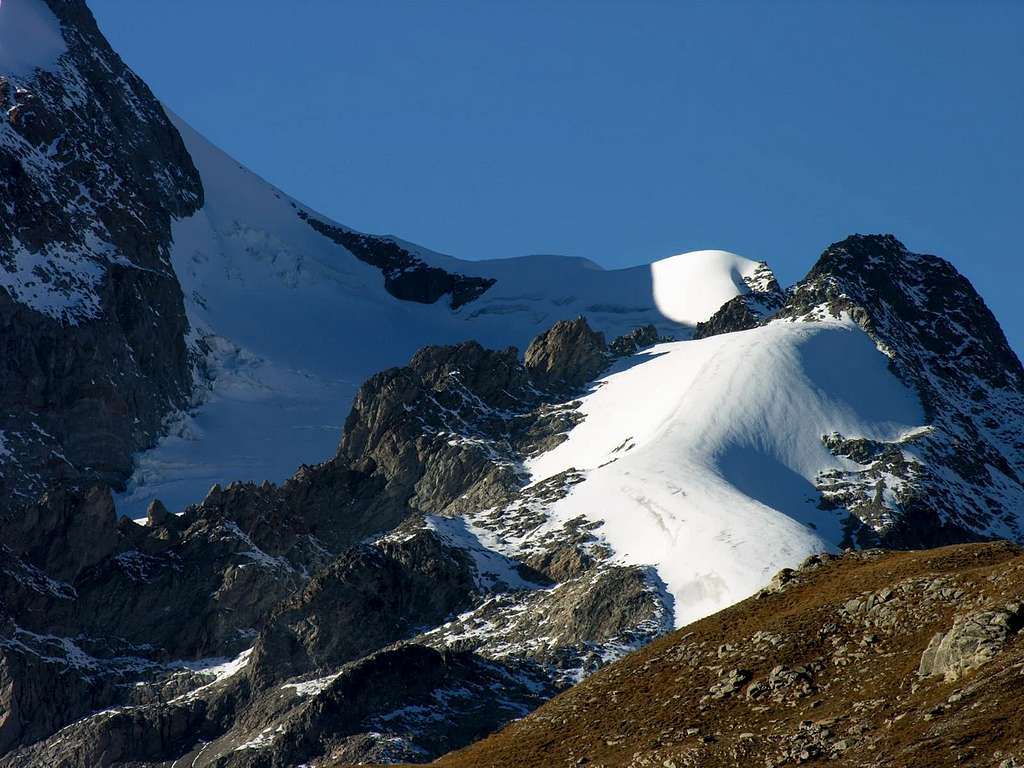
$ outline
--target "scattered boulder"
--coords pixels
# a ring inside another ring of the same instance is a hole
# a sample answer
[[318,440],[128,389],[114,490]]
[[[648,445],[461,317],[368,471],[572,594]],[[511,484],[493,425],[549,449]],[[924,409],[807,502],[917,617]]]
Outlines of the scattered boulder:
[[957,619],[948,632],[935,634],[921,657],[918,673],[920,677],[942,676],[947,680],[956,680],[968,671],[987,663],[997,655],[1010,637],[1024,627],[1024,603],[1008,604],[1005,609],[975,613]]
[[721,700],[739,692],[745,684],[751,680],[752,674],[749,670],[741,669],[732,669],[723,673],[717,682],[708,690],[708,697],[712,700]]

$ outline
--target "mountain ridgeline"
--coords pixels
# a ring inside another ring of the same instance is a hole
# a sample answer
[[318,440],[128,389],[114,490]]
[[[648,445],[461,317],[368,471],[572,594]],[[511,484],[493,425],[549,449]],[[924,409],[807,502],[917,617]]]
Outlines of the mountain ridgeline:
[[[1020,554],[1010,542],[1024,543],[1024,369],[983,300],[947,260],[909,251],[892,235],[854,235],[828,247],[802,281],[784,290],[766,265],[716,250],[693,253],[622,271],[555,256],[471,263],[334,223],[256,177],[168,113],[108,46],[82,0],[14,0],[0,5],[0,51],[28,21],[52,44],[31,66],[0,71],[0,671],[0,766],[272,766],[426,762],[451,752],[449,765],[727,765],[754,759],[769,765],[878,757],[880,764],[939,764],[958,747],[966,759],[1013,760],[1006,738],[968,744],[1018,700],[990,659],[1019,660]],[[978,695],[973,675],[998,705],[984,717],[963,705]],[[893,704],[859,692],[853,673],[883,688]],[[940,553],[881,554],[947,545]]]

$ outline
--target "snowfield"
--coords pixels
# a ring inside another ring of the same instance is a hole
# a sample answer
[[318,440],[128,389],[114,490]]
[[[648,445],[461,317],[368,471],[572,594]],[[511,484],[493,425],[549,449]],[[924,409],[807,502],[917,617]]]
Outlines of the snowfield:
[[174,223],[172,263],[183,289],[195,343],[202,337],[210,348],[205,361],[213,380],[198,390],[195,410],[179,416],[158,448],[140,455],[127,491],[117,498],[121,514],[140,518],[151,499],[160,498],[175,512],[203,497],[212,484],[241,480],[285,480],[303,463],[319,463],[334,454],[345,417],[358,386],[375,371],[406,363],[421,346],[474,339],[491,348],[524,347],[556,321],[583,315],[610,339],[650,322],[669,337],[687,338],[694,324],[711,316],[725,301],[750,290],[743,279],[752,275],[758,263],[721,251],[699,251],[632,268],[608,271],[583,258],[535,256],[484,261],[458,260],[403,241],[395,241],[428,264],[453,273],[497,280],[481,297],[453,311],[446,295],[432,305],[398,300],[385,290],[382,273],[318,232],[299,216],[300,212],[328,222],[231,159],[170,112],[203,179],[206,204],[195,216]]
[[568,434],[570,439],[528,464],[535,482],[570,468],[585,471],[586,479],[554,506],[554,524],[580,516],[604,523],[600,530],[622,563],[654,566],[672,594],[677,627],[703,617],[752,594],[782,567],[793,567],[809,554],[832,549],[842,540],[841,511],[819,511],[815,479],[824,469],[856,469],[855,463],[835,457],[822,445],[821,437],[835,430],[848,437],[896,440],[918,429],[925,419],[917,396],[887,370],[887,359],[855,324],[841,321],[810,323],[777,321],[757,329],[699,340],[660,345],[622,362],[598,382],[581,406],[586,419]]
[[49,69],[67,49],[58,19],[42,0],[0,0],[0,72],[17,76],[30,75],[36,69]]

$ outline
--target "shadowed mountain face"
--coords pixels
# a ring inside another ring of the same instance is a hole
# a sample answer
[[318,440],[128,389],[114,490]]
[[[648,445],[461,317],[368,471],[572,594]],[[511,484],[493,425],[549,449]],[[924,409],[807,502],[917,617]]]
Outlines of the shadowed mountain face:
[[[203,187],[184,145],[146,85],[125,67],[103,38],[84,2],[31,0],[12,11],[11,4],[1,12],[31,14],[63,36],[66,51],[46,69],[13,75],[0,72],[0,247],[0,405],[0,505],[39,494],[51,479],[123,482],[131,471],[134,452],[154,444],[166,415],[189,402],[192,378],[184,336],[188,328],[181,289],[170,263],[171,217],[189,215],[203,204]],[[5,28],[5,46],[18,40],[18,29]]]
[[[777,765],[874,750],[907,761],[922,700],[939,716],[938,677],[961,678],[1015,645],[1019,623],[1016,551],[1000,544],[930,555],[820,554],[881,545],[899,549],[1024,536],[1024,372],[984,302],[947,261],[907,251],[892,235],[853,236],[829,247],[800,284],[783,291],[766,266],[719,250],[684,254],[636,269],[608,273],[582,260],[547,257],[469,263],[329,222],[251,174],[171,117],[108,47],[81,1],[9,0],[0,5],[0,165],[0,609],[0,766],[281,766],[429,760],[478,740],[659,636],[743,601],[783,570],[763,596],[694,625],[699,644],[677,635],[553,704],[453,764],[544,764],[551,756],[574,764],[713,765],[752,759]],[[836,667],[866,675],[898,705],[878,705]],[[13,47],[12,18],[47,44]],[[830,689],[853,715],[816,716]],[[154,498],[143,523],[118,515]],[[639,721],[604,722],[621,702]],[[660,668],[684,693],[649,681]],[[552,722],[571,729],[566,740],[551,736]],[[966,730],[932,735],[953,744]],[[891,740],[864,735],[886,726]]]

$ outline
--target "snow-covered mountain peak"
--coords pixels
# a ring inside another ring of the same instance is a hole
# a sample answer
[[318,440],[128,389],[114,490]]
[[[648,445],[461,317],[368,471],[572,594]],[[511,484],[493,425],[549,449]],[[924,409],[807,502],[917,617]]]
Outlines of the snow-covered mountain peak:
[[[273,187],[166,112],[106,44],[83,0],[46,0],[66,49],[46,45],[53,23],[19,41],[18,73],[0,78],[0,459],[0,679],[0,754],[1,765],[279,765],[424,761],[520,717],[562,687],[678,625],[738,601],[811,553],[848,546],[913,547],[997,535],[1024,542],[1024,374],[995,321],[967,281],[942,259],[910,252],[891,236],[855,236],[829,247],[805,280],[784,292],[766,265],[723,251],[696,251],[628,269],[605,270],[584,259],[545,256],[471,262],[337,223]],[[46,10],[35,0],[1,0],[0,38],[12,63],[10,16]],[[110,490],[128,481],[117,508]]]
[[733,299],[700,328],[702,339],[658,345],[610,370],[581,401],[581,421],[560,446],[527,462],[534,483],[542,485],[569,472],[575,477],[571,490],[548,510],[557,525],[581,517],[593,523],[620,563],[654,566],[673,598],[676,623],[684,623],[748,595],[777,569],[817,550],[854,545],[922,546],[980,537],[1021,538],[1024,506],[1024,383],[1020,364],[988,309],[967,281],[945,260],[908,251],[894,236],[857,236],[829,246],[807,277],[784,295],[771,278],[763,280],[770,302],[751,311],[760,298],[756,292]]
[[[946,259],[910,251],[892,235],[855,235],[829,246],[804,280],[795,287],[776,318],[809,322],[847,316],[867,333],[888,358],[891,370],[917,392],[931,429],[914,439],[911,452],[924,466],[904,465],[899,473],[918,475],[900,504],[902,512],[895,528],[877,519],[875,526],[889,532],[883,539],[906,546],[942,543],[970,536],[1020,538],[1024,529],[1020,511],[1024,506],[1024,441],[1019,437],[1024,426],[1024,369],[990,310],[971,285]],[[836,493],[852,503],[847,479],[836,479]],[[871,519],[869,494],[861,490],[863,518]]]
[[586,476],[553,510],[554,519],[564,521],[580,516],[600,524],[599,531],[623,563],[654,566],[674,598],[676,624],[683,624],[738,600],[759,588],[776,571],[815,552],[844,545],[847,509],[821,510],[817,483],[829,471],[848,471],[854,464],[830,453],[821,438],[832,431],[869,440],[900,441],[921,428],[925,417],[914,393],[887,370],[887,359],[853,322],[832,321],[810,324],[772,323],[763,327],[701,340],[659,345],[611,370],[582,401],[583,420],[560,446],[528,463],[536,483],[572,468]]
[[701,250],[680,254],[653,262],[650,267],[654,299],[658,309],[665,316],[679,323],[694,325],[708,319],[729,299],[752,290],[751,283],[763,275],[767,266],[723,250]]

